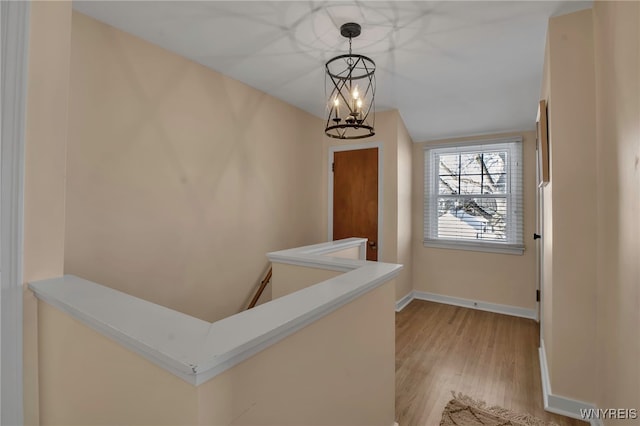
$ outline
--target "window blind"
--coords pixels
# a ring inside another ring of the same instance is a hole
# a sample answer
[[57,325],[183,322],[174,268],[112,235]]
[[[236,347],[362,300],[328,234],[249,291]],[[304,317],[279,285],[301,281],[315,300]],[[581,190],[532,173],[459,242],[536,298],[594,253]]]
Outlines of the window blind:
[[424,246],[473,249],[515,253],[523,253],[522,141],[521,137],[512,139],[470,142],[463,144],[426,147],[424,154],[425,167],[424,186]]

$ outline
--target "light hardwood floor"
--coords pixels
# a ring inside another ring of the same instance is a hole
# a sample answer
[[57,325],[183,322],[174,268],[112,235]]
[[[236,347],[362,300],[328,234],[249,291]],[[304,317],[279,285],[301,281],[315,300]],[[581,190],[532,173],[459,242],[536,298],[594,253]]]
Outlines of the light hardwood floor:
[[529,413],[542,419],[554,421],[561,425],[583,425],[587,423],[546,412],[543,408],[538,350],[539,334],[538,324],[531,320],[430,302],[415,300],[396,315],[396,420],[400,426],[438,426],[440,421],[442,410],[451,398],[451,391],[460,392],[485,402],[489,405],[498,405],[522,413]]

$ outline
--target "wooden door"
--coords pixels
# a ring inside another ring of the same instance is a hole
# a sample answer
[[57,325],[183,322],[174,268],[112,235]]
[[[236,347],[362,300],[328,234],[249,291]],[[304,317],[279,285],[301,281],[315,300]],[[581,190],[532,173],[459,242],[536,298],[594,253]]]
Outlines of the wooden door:
[[367,260],[377,260],[378,242],[378,148],[334,152],[333,171],[334,175],[333,186],[333,240],[353,237],[368,238],[367,253]]

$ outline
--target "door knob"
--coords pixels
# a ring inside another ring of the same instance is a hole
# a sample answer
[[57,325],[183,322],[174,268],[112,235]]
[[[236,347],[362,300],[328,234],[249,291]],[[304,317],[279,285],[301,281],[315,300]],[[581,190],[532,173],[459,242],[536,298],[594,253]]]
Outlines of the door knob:
[[377,245],[375,241],[368,241],[368,243],[369,247],[373,250],[377,250]]
[[540,235],[536,233],[533,234],[533,239],[536,240],[541,238],[541,235]]

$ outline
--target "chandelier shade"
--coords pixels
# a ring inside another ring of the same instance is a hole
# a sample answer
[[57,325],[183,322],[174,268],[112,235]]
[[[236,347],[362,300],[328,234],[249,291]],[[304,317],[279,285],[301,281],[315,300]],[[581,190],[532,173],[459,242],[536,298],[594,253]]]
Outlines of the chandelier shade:
[[330,137],[341,139],[359,139],[369,137],[375,134],[374,126],[375,122],[375,74],[376,66],[373,60],[365,56],[352,53],[351,40],[360,34],[360,25],[355,23],[348,23],[341,26],[341,34],[349,39],[349,53],[337,56],[329,60],[326,64],[325,89],[327,96],[327,117],[325,129],[325,134]]

